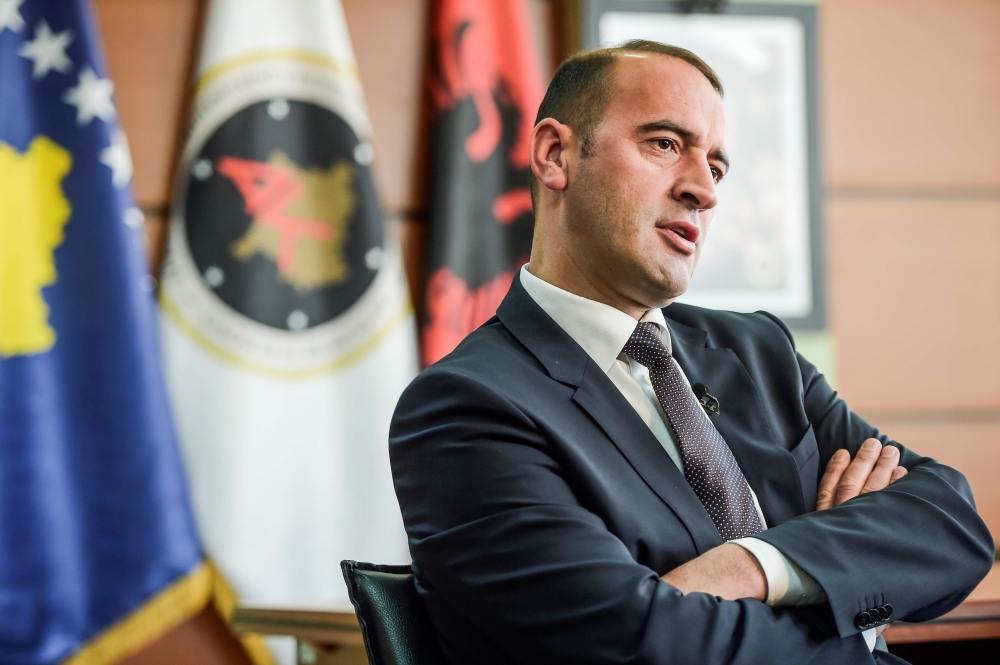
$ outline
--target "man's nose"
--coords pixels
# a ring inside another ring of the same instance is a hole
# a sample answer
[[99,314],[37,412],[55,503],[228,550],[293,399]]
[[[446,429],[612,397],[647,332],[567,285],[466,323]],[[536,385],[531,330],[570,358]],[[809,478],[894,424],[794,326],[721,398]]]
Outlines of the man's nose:
[[690,208],[696,210],[707,210],[715,207],[718,202],[716,183],[708,163],[701,159],[688,159],[683,162],[673,189],[673,197]]

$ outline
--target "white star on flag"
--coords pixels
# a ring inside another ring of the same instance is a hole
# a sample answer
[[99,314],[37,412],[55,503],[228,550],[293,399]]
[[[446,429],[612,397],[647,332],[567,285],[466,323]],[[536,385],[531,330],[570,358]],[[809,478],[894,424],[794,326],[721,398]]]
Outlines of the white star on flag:
[[0,33],[9,28],[13,32],[18,32],[24,27],[25,23],[19,11],[20,6],[25,0],[0,0]]
[[35,31],[35,39],[31,41],[26,41],[18,53],[33,62],[33,78],[37,80],[45,77],[49,71],[55,70],[61,73],[67,73],[72,67],[72,62],[67,56],[65,50],[72,40],[72,31],[66,30],[56,34],[52,32],[47,22],[43,19],[38,24]]
[[108,121],[117,115],[111,98],[113,93],[114,87],[110,79],[100,79],[89,66],[80,72],[78,85],[66,91],[63,101],[77,107],[77,125],[89,124],[95,117]]
[[112,170],[112,181],[115,187],[124,187],[131,181],[133,173],[133,166],[128,145],[125,134],[121,129],[117,128],[111,139],[111,145],[103,149],[100,156],[100,161]]

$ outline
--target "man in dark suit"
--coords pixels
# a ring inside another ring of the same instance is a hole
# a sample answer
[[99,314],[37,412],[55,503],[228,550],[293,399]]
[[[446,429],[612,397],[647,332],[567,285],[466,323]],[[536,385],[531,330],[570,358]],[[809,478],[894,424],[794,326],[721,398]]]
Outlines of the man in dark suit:
[[448,658],[455,663],[899,663],[876,638],[890,621],[931,619],[958,605],[989,571],[994,549],[963,475],[892,442],[849,410],[810,362],[796,353],[790,332],[772,315],[719,312],[670,303],[687,288],[717,203],[716,185],[727,172],[721,83],[709,67],[690,52],[646,41],[573,57],[558,70],[543,101],[530,146],[536,225],[531,257],[494,317],[413,382],[399,401],[389,436],[392,468],[420,592]]

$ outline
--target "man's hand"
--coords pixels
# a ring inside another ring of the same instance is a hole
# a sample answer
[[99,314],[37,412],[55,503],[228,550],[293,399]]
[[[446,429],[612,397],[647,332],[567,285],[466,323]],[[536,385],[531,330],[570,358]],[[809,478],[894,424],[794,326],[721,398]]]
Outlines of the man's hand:
[[[757,560],[751,553],[739,545],[725,544],[710,550],[664,575],[661,579],[684,593],[703,592],[729,600],[752,598],[763,601],[767,598],[768,589],[766,577]],[[817,510],[822,510],[839,505],[863,493],[880,490],[906,475],[907,469],[899,466],[899,450],[891,445],[883,447],[878,439],[869,439],[861,446],[853,462],[847,449],[838,450],[833,456],[819,485],[817,497]]]
[[752,598],[763,601],[767,598],[768,588],[764,573],[754,556],[741,546],[733,544],[724,544],[710,550],[664,575],[660,579],[677,588],[683,593],[702,592],[729,600]]
[[[880,490],[906,475],[909,471],[904,467],[899,466],[899,450],[893,446],[883,446],[879,440],[873,438],[865,441],[852,462],[849,452],[845,449],[840,449],[833,455],[819,484],[817,495],[817,510],[822,510],[839,505],[850,499],[867,492]],[[876,636],[880,635],[892,624],[882,624],[876,628]]]
[[895,446],[883,446],[879,440],[873,438],[864,441],[852,462],[849,452],[845,449],[840,449],[833,455],[819,484],[817,495],[817,510],[822,510],[840,505],[850,499],[864,493],[883,489],[907,474],[907,469],[898,465],[900,454]]

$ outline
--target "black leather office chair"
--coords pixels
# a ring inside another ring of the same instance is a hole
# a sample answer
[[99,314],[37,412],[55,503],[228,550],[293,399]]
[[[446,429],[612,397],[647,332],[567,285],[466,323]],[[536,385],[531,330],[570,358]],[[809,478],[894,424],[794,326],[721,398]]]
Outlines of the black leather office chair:
[[357,613],[370,665],[446,665],[432,624],[417,594],[412,571],[410,566],[372,564],[345,560],[341,564],[349,595]]

